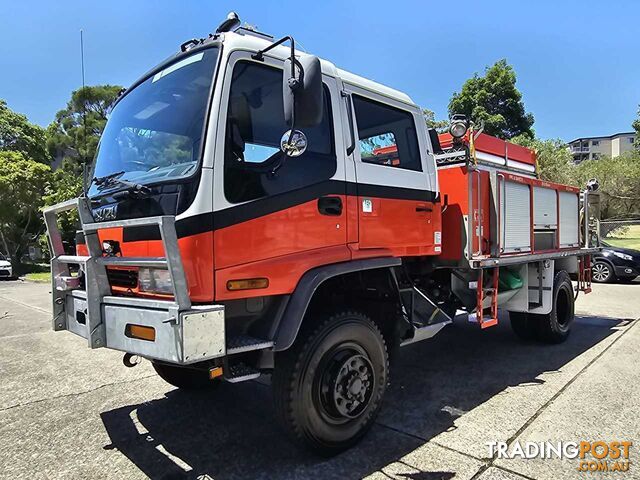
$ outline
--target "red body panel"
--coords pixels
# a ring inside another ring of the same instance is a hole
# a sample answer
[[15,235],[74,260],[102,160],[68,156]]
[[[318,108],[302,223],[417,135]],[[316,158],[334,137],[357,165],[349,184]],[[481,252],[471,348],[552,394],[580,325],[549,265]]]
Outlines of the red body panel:
[[[214,236],[214,245],[216,269],[224,269],[231,266],[245,264],[306,251],[340,245],[347,245],[347,224],[345,207],[341,216],[320,215],[316,199],[296,206],[215,231]],[[339,196],[344,205],[346,196]]]
[[[207,232],[178,239],[178,243],[185,271],[190,297],[194,302],[209,303],[214,300],[213,249],[213,232]],[[123,257],[161,257],[165,255],[161,240],[149,240],[130,242],[123,242],[123,228],[102,229],[98,233],[100,241],[111,240],[119,242]],[[82,255],[88,255],[86,245],[77,245],[77,254]],[[156,294],[146,294],[135,289],[130,290],[139,296],[160,297]],[[114,293],[121,292],[129,292],[127,288],[113,287]]]
[[[489,135],[481,133],[474,142],[474,145],[476,150],[530,165],[536,166],[536,156],[534,151],[522,146],[511,143]],[[439,139],[441,147],[445,149],[451,148],[453,137],[448,133],[439,134]],[[468,143],[469,137],[469,132],[463,138],[464,142]]]

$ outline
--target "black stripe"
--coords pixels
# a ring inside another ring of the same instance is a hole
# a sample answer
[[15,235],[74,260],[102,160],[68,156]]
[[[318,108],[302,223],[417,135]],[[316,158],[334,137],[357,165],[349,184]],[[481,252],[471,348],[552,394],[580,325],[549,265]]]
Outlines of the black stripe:
[[77,230],[75,236],[75,241],[76,245],[83,245],[86,243],[84,233],[82,230]]
[[[409,188],[329,180],[296,190],[264,198],[218,211],[205,213],[182,219],[176,221],[177,236],[180,238],[228,227],[296,206],[313,200],[326,195],[357,195],[370,197],[435,202],[438,198],[435,192]],[[156,226],[145,226],[143,227],[125,227],[123,233],[123,242],[128,242],[150,240],[160,240],[160,232]]]
[[357,184],[357,189],[359,196],[368,196],[382,198],[409,200],[432,202],[436,201],[436,194],[432,191],[400,187],[366,184]]

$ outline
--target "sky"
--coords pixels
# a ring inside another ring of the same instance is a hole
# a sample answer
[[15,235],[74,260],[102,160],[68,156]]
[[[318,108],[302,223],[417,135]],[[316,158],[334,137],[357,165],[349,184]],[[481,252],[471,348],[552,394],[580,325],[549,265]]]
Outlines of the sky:
[[634,0],[600,1],[586,0],[436,1],[294,1],[241,0],[230,2],[219,0],[116,0],[102,1],[0,0],[0,96],[11,108],[27,115],[32,122],[46,126],[68,101],[71,91],[81,86],[79,31],[84,30],[86,84],[110,83],[127,86],[160,61],[176,52],[182,42],[212,33],[230,10],[237,11],[241,20],[277,37],[293,34],[298,46],[343,68],[408,93],[417,104],[435,111],[438,119],[446,118],[448,101],[467,79],[503,57],[515,68],[526,109],[534,114],[536,134],[541,138],[560,138],[566,141],[583,136],[599,136],[630,130],[640,102],[640,63],[637,58],[640,2]]

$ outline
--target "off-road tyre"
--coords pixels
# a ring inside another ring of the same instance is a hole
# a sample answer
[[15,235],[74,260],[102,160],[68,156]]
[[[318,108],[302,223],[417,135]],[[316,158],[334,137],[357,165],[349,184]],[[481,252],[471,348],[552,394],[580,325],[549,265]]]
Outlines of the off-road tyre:
[[509,314],[510,321],[513,332],[523,341],[529,341],[536,340],[538,337],[535,325],[527,312],[515,312],[511,311]]
[[347,449],[357,443],[371,427],[379,411],[388,382],[389,372],[389,357],[385,340],[377,325],[367,316],[359,312],[347,311],[324,318],[307,317],[293,347],[276,355],[272,381],[275,409],[280,422],[285,430],[294,441],[323,456],[331,456]]
[[553,285],[552,308],[550,313],[542,315],[530,315],[531,319],[536,322],[539,340],[546,343],[557,344],[564,342],[569,336],[574,319],[575,309],[575,296],[571,279],[566,271],[558,271],[555,275]]

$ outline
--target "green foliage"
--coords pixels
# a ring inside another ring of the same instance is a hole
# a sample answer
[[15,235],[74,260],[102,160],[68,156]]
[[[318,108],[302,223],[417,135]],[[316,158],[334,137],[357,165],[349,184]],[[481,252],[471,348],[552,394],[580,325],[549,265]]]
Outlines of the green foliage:
[[[63,162],[62,167],[52,172],[44,193],[43,202],[45,206],[53,205],[79,196],[82,192],[82,174],[78,174],[78,165],[73,161],[68,159]],[[76,209],[62,213],[58,218],[58,223],[63,240],[73,245],[75,241],[75,232],[78,226],[79,219]],[[41,248],[45,251],[49,248],[46,239],[44,236],[40,240]]]
[[105,127],[108,108],[117,96],[122,87],[111,85],[86,86],[74,91],[65,109],[58,111],[55,119],[49,126],[47,130],[48,139],[47,146],[52,156],[62,156],[66,159],[73,159],[76,164],[88,163],[94,158],[100,136]]
[[516,75],[514,69],[503,59],[486,69],[484,76],[475,75],[464,83],[460,93],[455,92],[449,104],[449,114],[464,114],[476,124],[484,123],[484,133],[504,139],[509,139],[523,134],[533,138],[534,136],[532,128],[534,121],[532,113],[526,113],[521,93],[516,87]]
[[39,209],[42,205],[42,198],[50,173],[50,167],[28,157],[21,151],[0,151],[0,240],[2,247],[12,258],[16,265],[20,265],[20,258],[26,251],[27,246],[43,233],[44,228]]
[[0,151],[7,151],[20,152],[27,158],[46,164],[50,164],[50,157],[46,147],[45,130],[42,128],[29,122],[26,116],[13,111],[9,108],[4,100],[0,99]]
[[435,120],[435,113],[431,110],[423,107],[422,111],[426,124],[429,129],[433,128],[440,133],[446,131],[449,126],[449,121],[445,120]]
[[575,167],[572,161],[572,157],[564,142],[559,139],[542,140],[538,139],[533,139],[527,135],[522,135],[510,139],[511,142],[530,148],[536,152],[538,166],[540,178],[558,183],[577,185],[577,181]]
[[640,162],[640,152],[632,151],[615,158],[603,157],[597,160],[585,161],[575,167],[575,177],[579,185],[584,185],[590,178],[595,178],[599,181],[601,196],[601,219],[623,217],[640,213]]

